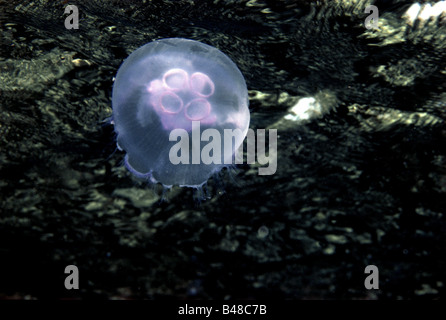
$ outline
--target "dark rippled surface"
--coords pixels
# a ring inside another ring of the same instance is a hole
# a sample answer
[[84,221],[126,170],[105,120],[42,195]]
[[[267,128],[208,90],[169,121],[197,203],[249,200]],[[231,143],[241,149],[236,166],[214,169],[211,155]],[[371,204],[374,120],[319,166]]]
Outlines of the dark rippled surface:
[[[256,1],[152,1],[141,4],[135,1],[75,1],[80,13],[79,30],[65,30],[65,1],[26,1],[0,2],[0,298],[68,298],[230,298],[353,299],[439,298],[444,295],[446,231],[446,128],[444,124],[446,103],[446,24],[440,18],[411,25],[402,17],[412,1],[375,1],[380,10],[380,31],[368,31],[363,27],[365,1]],[[133,50],[150,41],[170,37],[191,38],[219,48],[235,62],[245,77],[250,91],[251,128],[278,129],[278,169],[274,176],[258,176],[258,165],[242,165],[233,180],[224,176],[224,191],[214,179],[208,184],[212,198],[197,205],[191,189],[174,188],[160,204],[161,188],[134,179],[122,165],[124,154],[115,150],[114,128],[103,121],[111,115],[111,87],[118,67]],[[290,110],[303,97],[314,97],[320,106],[307,121],[292,121]],[[76,264],[81,272],[80,290],[67,292],[63,286],[65,265]],[[369,291],[363,288],[365,265],[378,265],[381,290]]]

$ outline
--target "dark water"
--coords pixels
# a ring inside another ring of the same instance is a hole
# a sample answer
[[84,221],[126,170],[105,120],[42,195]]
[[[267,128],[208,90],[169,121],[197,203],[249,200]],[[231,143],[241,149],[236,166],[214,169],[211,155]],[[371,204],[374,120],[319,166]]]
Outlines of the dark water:
[[[366,1],[182,1],[71,1],[79,10],[79,30],[64,28],[66,1],[0,1],[0,298],[200,298],[379,299],[440,298],[445,294],[446,264],[446,124],[446,45],[444,16],[424,23],[419,19],[410,25],[402,16],[412,1],[374,1],[380,12],[380,31],[368,31],[364,26]],[[207,188],[212,198],[197,204],[192,189],[175,187],[160,202],[163,188],[135,179],[122,165],[124,153],[117,151],[113,127],[104,120],[111,116],[111,90],[118,67],[131,52],[149,41],[171,37],[191,38],[219,48],[235,62],[245,77],[250,93],[251,129],[278,129],[278,170],[273,176],[258,176],[259,164],[239,166],[236,176],[223,175],[221,179],[211,179]],[[320,106],[305,122],[284,119],[300,98],[314,97]],[[80,273],[79,290],[65,290],[65,266],[76,265]],[[379,267],[379,290],[366,290],[364,284],[366,265]]]

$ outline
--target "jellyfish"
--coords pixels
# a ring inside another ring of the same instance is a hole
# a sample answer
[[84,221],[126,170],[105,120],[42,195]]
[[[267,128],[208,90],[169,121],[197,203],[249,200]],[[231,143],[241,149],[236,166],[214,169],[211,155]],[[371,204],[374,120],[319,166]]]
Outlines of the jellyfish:
[[112,97],[113,119],[118,149],[125,151],[125,165],[130,172],[139,177],[144,177],[153,182],[159,182],[168,188],[174,185],[198,188],[207,182],[212,175],[231,165],[234,155],[246,136],[250,119],[247,88],[243,75],[231,59],[214,47],[193,40],[178,38],[170,38],[150,42],[131,53],[118,70],[113,87]]

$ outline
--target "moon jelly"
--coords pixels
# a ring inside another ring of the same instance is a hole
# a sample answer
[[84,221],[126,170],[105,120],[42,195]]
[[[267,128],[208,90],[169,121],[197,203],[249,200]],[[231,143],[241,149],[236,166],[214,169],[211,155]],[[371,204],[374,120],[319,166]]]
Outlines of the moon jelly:
[[[228,166],[247,133],[249,125],[248,95],[245,80],[236,65],[224,54],[214,47],[192,40],[177,38],[170,38],[151,42],[134,51],[119,68],[113,88],[113,116],[118,148],[126,152],[125,165],[131,172],[140,177],[146,177],[155,182],[159,182],[166,186],[176,185],[194,187],[200,187],[215,173]],[[227,134],[228,130],[239,134]],[[207,160],[203,159],[203,154],[208,156]],[[177,157],[172,162],[172,156]]]

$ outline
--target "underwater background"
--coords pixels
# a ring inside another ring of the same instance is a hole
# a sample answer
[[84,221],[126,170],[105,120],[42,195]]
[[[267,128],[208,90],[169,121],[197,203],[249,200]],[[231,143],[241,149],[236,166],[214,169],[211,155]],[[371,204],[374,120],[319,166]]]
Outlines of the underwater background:
[[[342,1],[272,0],[160,1],[112,0],[68,1],[0,1],[0,299],[154,299],[161,298],[204,299],[437,299],[445,295],[446,265],[446,13],[429,18],[405,14],[415,1]],[[123,167],[124,153],[116,150],[114,127],[110,124],[112,80],[124,59],[137,48],[153,40],[171,37],[189,38],[214,46],[229,56],[244,75],[250,94],[251,129],[278,129],[277,172],[269,176],[258,176],[259,164],[239,166],[235,174],[210,179],[208,186],[210,198],[197,202],[193,189],[176,187],[163,194],[163,188],[137,179]],[[79,290],[66,290],[64,268],[70,264],[79,267]],[[379,290],[367,290],[364,286],[366,265],[379,267]],[[364,24],[367,4],[379,7],[379,29],[366,29]],[[66,5],[76,5],[79,10],[79,29],[65,29]],[[304,100],[309,108],[303,117],[293,109]]]

